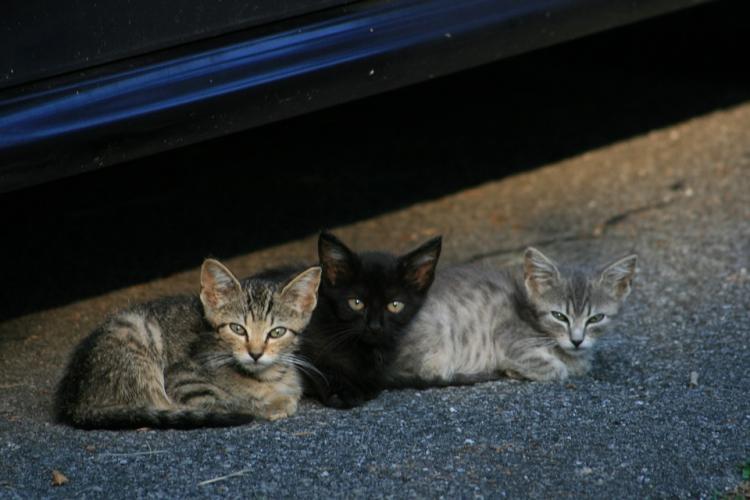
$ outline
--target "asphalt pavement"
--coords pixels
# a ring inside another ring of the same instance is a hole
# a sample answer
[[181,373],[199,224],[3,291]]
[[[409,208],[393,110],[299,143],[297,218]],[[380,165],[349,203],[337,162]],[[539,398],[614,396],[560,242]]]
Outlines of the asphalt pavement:
[[[219,141],[5,196],[0,202],[6,232],[0,334],[0,498],[189,498],[193,497],[420,498],[707,498],[750,493],[741,473],[750,467],[750,77],[743,64],[719,62],[715,55],[749,42],[746,31],[728,29],[738,14],[729,3],[592,38]],[[161,295],[196,291],[201,258],[213,254],[243,276],[277,264],[314,260],[316,231],[327,226],[354,248],[405,250],[435,234],[445,235],[441,266],[480,259],[499,266],[516,265],[529,244],[562,261],[597,262],[632,251],[639,253],[639,271],[625,309],[598,348],[592,373],[559,384],[502,380],[465,387],[387,392],[364,406],[343,412],[306,400],[293,418],[224,429],[119,432],[75,430],[52,422],[50,407],[54,386],[73,346],[114,309]],[[728,22],[703,40],[693,40],[685,28]],[[652,35],[652,54],[631,55],[630,43]],[[538,68],[553,68],[557,85],[544,87]],[[387,126],[374,124],[399,112],[405,116]],[[311,126],[326,131],[327,141],[311,138]],[[597,54],[607,54],[614,59],[597,66]],[[364,122],[361,135],[349,125]]]

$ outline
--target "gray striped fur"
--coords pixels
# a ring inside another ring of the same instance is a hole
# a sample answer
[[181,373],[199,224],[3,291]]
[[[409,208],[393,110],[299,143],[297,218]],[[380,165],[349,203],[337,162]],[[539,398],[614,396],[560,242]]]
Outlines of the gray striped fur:
[[[632,255],[618,260],[599,272],[562,269],[536,249],[528,248],[524,255],[524,265],[519,269],[499,270],[484,264],[472,264],[439,271],[425,303],[410,325],[399,346],[396,361],[387,369],[390,386],[426,386],[473,382],[507,376],[535,380],[563,380],[570,376],[584,374],[589,368],[593,345],[611,319],[615,316],[628,294],[635,271],[636,256]],[[553,311],[566,319],[562,321],[553,315]]]

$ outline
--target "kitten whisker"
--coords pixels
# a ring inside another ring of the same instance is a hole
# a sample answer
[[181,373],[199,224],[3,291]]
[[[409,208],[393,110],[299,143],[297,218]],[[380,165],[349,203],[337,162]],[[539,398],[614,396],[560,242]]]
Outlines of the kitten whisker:
[[334,325],[336,326],[331,326],[327,328],[315,328],[315,335],[321,335],[323,336],[336,335],[340,333],[356,330],[352,327],[339,325]]
[[350,328],[338,331],[334,334],[329,336],[326,342],[320,346],[316,348],[316,355],[326,354],[340,347],[349,341],[356,339],[357,334],[357,330]]
[[310,376],[318,376],[328,385],[328,381],[324,374],[311,363],[305,359],[293,354],[285,354],[279,357],[281,362],[288,365],[292,365],[298,368],[302,371]]
[[213,370],[217,369],[232,363],[235,361],[234,357],[232,355],[224,353],[208,353],[197,358],[197,361],[205,368]]
[[354,336],[351,337],[347,336],[342,336],[330,342],[319,348],[316,354],[319,356],[327,354],[334,352],[338,350],[343,346],[351,341]]

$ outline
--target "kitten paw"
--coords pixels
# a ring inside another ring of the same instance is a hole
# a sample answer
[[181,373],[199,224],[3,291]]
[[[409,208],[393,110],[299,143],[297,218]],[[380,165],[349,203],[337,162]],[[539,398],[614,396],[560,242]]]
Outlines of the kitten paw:
[[270,421],[274,421],[289,417],[290,416],[288,413],[284,412],[279,412],[275,413],[272,413],[265,416],[264,418]]
[[357,390],[345,390],[330,395],[322,402],[327,406],[338,409],[350,409],[362,405],[368,401],[375,398],[378,394],[378,392],[365,392]]
[[[535,363],[529,363],[529,359],[523,361],[514,368],[505,369],[504,372],[510,378],[524,379],[536,381],[562,381],[567,379],[569,375],[569,371],[566,365],[558,359],[552,358],[543,358],[544,362],[540,363],[538,358],[534,358]],[[529,368],[533,365],[533,369]]]
[[518,380],[523,380],[527,378],[520,373],[514,370],[509,369],[504,371],[505,376],[511,379]]
[[564,364],[560,363],[561,364],[554,364],[550,366],[548,371],[544,372],[540,372],[537,376],[536,380],[545,381],[562,381],[566,380],[569,376],[569,370]]
[[259,412],[260,417],[270,421],[274,421],[291,416],[296,413],[298,404],[296,399],[284,399],[282,400],[277,400],[273,402]]
[[362,398],[356,397],[343,397],[338,394],[334,394],[329,396],[329,397],[322,401],[324,405],[332,408],[339,409],[350,409],[361,405],[366,401]]

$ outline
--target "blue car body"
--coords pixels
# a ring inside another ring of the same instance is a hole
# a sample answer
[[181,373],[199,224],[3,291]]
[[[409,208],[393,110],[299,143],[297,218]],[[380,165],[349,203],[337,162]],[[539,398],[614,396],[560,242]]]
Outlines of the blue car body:
[[[435,77],[703,2],[694,0],[375,0],[330,6],[333,2],[319,4],[330,8],[270,21],[245,28],[202,39],[182,34],[177,45],[157,50],[148,44],[138,45],[144,53],[113,52],[114,61],[102,59],[93,67],[82,67],[79,59],[55,65],[48,61],[43,69],[26,64],[26,74],[7,75],[0,91],[0,192],[7,191],[109,165],[297,115]],[[24,55],[11,50],[5,66]]]

